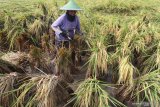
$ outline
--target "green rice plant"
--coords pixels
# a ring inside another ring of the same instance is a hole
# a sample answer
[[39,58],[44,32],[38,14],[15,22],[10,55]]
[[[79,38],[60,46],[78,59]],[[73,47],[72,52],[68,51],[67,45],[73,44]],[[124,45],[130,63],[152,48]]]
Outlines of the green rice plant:
[[26,31],[20,26],[16,26],[12,28],[8,33],[7,38],[9,42],[9,49],[13,49],[16,44],[17,44],[16,41],[16,40],[21,38],[23,33]]
[[[152,42],[154,38],[153,39],[153,35],[157,35],[156,32],[157,32],[153,27],[153,26],[149,21],[147,17],[148,16],[144,16],[142,19],[138,19],[136,18],[127,25],[126,24],[122,25],[121,26],[121,32],[119,37],[121,38],[116,38],[116,41],[117,39],[119,45],[117,50],[122,52],[120,53],[123,55],[131,55],[132,52],[136,51],[137,53],[144,52],[146,49],[146,47],[152,45]],[[129,22],[124,22],[127,23]]]
[[44,3],[40,3],[39,6],[40,7],[42,11],[45,16],[48,14],[48,10],[45,4]]
[[136,21],[138,22],[130,23],[133,25],[128,26],[128,30],[129,29],[124,38],[120,40],[122,40],[122,43],[120,45],[121,47],[120,48],[123,56],[124,55],[130,55],[131,53],[132,52],[136,50],[139,54],[139,52],[144,52],[146,47],[146,45],[145,40],[146,36],[150,36],[147,34],[148,27],[147,29],[145,24],[144,26],[144,23],[140,21]]
[[108,68],[107,70],[108,65],[107,64],[111,63],[108,61],[110,56],[109,57],[109,52],[108,54],[107,49],[109,44],[108,40],[110,40],[107,38],[111,38],[108,35],[108,31],[106,30],[107,28],[105,24],[100,27],[101,26],[96,26],[97,24],[97,22],[95,21],[92,26],[95,26],[91,29],[90,30],[90,34],[89,32],[87,39],[86,37],[86,42],[88,46],[89,50],[88,50],[90,55],[88,59],[88,62],[86,62],[88,65],[87,76],[92,76],[90,77],[99,76],[103,76],[105,72],[107,72]]
[[[129,46],[132,39],[131,38],[132,38],[131,36],[126,36],[126,38],[124,39],[124,41],[121,42],[121,47],[117,47],[117,51],[120,51],[121,53],[124,57],[125,55],[131,55],[131,49],[129,48]],[[126,41],[125,41],[126,40]]]
[[[142,71],[143,75],[144,74],[151,71],[156,69],[157,67],[158,62],[156,63],[156,57],[159,57],[155,54],[157,53],[155,53],[151,55],[148,55],[148,58],[145,59],[141,65],[143,66],[139,69]],[[158,58],[157,60],[158,61]]]
[[[27,38],[28,34],[26,31],[27,27],[27,21],[28,21],[27,17],[23,14],[19,14],[19,16],[17,17],[13,17],[15,18],[8,16],[6,16],[6,18],[3,31],[4,31],[3,34],[7,36],[5,36],[1,39],[7,40],[6,39],[8,40],[7,46],[9,43],[9,49],[14,49],[16,48],[20,50],[20,47],[23,45],[19,43],[21,42],[25,42],[28,40],[24,40]],[[14,22],[16,23],[13,23]]]
[[160,84],[160,80],[159,75],[160,77],[160,71],[158,70],[157,70],[147,73],[146,74],[135,79],[136,80],[138,81],[136,83],[138,84],[136,89],[134,90],[137,92],[134,92],[135,96],[136,97],[138,102],[141,102],[146,100],[150,103],[151,107],[156,107],[160,106],[160,86],[159,88]]
[[14,21],[16,21],[16,24],[15,22],[14,26],[17,25],[21,26],[22,28],[27,29],[28,25],[28,21],[29,23],[30,21],[28,17],[30,15],[26,14],[20,13],[18,14],[20,15],[13,17]]
[[141,8],[140,4],[136,1],[135,1],[131,3],[130,1],[116,0],[118,1],[110,0],[106,0],[104,1],[100,1],[94,5],[92,9],[97,12],[112,14],[123,15],[130,15],[135,14],[140,8],[141,10]]
[[107,28],[106,31],[107,29],[110,34],[114,34],[116,37],[117,38],[118,38],[120,29],[121,29],[122,25],[119,24],[121,23],[120,20],[113,17],[110,19],[109,20],[107,26],[106,24]]
[[97,76],[103,74],[107,71],[107,67],[108,57],[109,57],[106,49],[106,37],[102,35],[101,36],[97,36],[99,37],[95,39],[90,39],[89,42],[89,47],[91,51],[91,54],[89,58],[88,65],[87,75],[90,76]]
[[[62,13],[61,12],[59,9],[58,1],[54,0],[50,1],[51,0],[46,0],[45,4],[46,4],[48,11],[48,16],[54,17],[53,18],[53,20],[57,20],[55,19],[59,17],[58,16]],[[60,3],[61,3],[61,2],[60,1]]]
[[[132,62],[135,67],[139,68],[143,68],[142,66],[140,67],[140,63],[141,65],[142,64],[146,56],[148,57],[147,53],[152,54],[150,53],[149,53],[148,49],[151,49],[152,52],[152,48],[147,48],[147,46],[150,47],[152,47],[156,45],[151,42],[154,42],[155,44],[155,40],[151,37],[154,37],[151,35],[157,35],[152,30],[148,30],[152,28],[150,24],[151,23],[145,22],[148,20],[144,17],[142,21],[135,21],[131,23],[132,25],[129,24],[127,27],[128,31],[126,33],[123,31],[121,33],[121,39],[118,40],[117,45],[118,43],[116,50],[116,56],[123,57],[130,56],[130,62]],[[147,69],[149,68],[145,66],[146,70]],[[125,36],[122,35],[126,34],[125,35]],[[152,64],[151,67],[153,67]],[[123,28],[121,29],[124,30]],[[138,64],[139,64],[139,65],[135,65]],[[153,59],[152,61],[154,61]],[[148,63],[147,61],[146,63]],[[142,71],[141,69],[140,71]]]
[[111,96],[109,94],[106,90],[105,92],[105,87],[111,87],[111,86],[100,81],[95,78],[91,79],[92,78],[87,78],[89,79],[84,80],[79,86],[75,92],[75,97],[69,101],[72,101],[70,102],[75,101],[74,106],[72,107],[109,107],[114,105],[116,107],[120,106],[124,107],[126,106]]
[[5,17],[4,30],[4,31],[8,32],[12,29],[13,23],[13,18],[12,20],[11,16],[7,15]]
[[41,38],[41,37],[45,31],[46,27],[43,21],[39,19],[36,19],[33,24],[32,23],[29,27],[29,31],[33,36],[33,37],[35,40],[37,44],[39,40],[40,42]]
[[143,58],[143,62],[141,64],[142,67],[139,69],[141,70],[143,74],[145,74],[156,69],[159,69],[159,62],[160,64],[159,59],[159,53],[160,55],[159,50],[159,42],[155,43],[154,41],[154,46],[152,45],[149,49],[148,47],[149,52],[146,52],[149,54],[145,54],[143,57],[145,58]]
[[134,34],[136,35],[132,34],[134,35],[133,39],[134,38],[132,41],[131,45],[130,43],[131,46],[130,47],[132,51],[135,50],[139,53],[142,51],[144,51],[146,47],[144,39],[141,35],[138,35]]
[[159,79],[160,71],[158,70],[154,70],[156,71],[152,71],[138,77],[134,79],[134,84],[131,88],[126,85],[126,84],[122,86],[119,90],[119,91],[122,97],[123,96],[126,100],[130,100],[133,101],[137,103],[143,103],[143,101],[148,101],[150,103],[151,107],[159,107],[160,103],[160,77]]
[[135,96],[137,97],[138,102],[142,102],[143,100],[145,101],[146,99],[149,103],[150,101],[151,106],[154,107],[158,107],[160,105],[159,101],[160,103],[160,92],[159,88],[160,89],[159,85],[160,81],[159,77],[160,73],[159,70],[157,70],[146,74],[138,79],[139,80],[138,83],[139,86],[137,90],[136,88]]

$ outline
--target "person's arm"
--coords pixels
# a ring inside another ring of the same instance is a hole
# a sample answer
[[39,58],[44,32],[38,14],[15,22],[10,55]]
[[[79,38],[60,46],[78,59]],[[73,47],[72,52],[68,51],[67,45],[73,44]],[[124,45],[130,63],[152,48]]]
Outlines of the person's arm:
[[52,29],[58,34],[62,33],[62,32],[59,27],[60,26],[62,25],[63,17],[63,15],[59,17],[51,26]]
[[61,33],[63,32],[58,28],[60,27],[55,27],[51,25],[52,29],[59,35]]
[[76,32],[77,34],[81,34],[80,23],[79,18],[77,16],[77,21]]
[[60,36],[60,33],[62,37],[63,36],[65,38],[72,39],[67,35],[69,35],[68,32],[64,31],[66,30],[61,29],[62,24],[64,19],[64,15],[60,16],[51,26],[51,28],[57,33],[55,34],[59,34],[56,36]]

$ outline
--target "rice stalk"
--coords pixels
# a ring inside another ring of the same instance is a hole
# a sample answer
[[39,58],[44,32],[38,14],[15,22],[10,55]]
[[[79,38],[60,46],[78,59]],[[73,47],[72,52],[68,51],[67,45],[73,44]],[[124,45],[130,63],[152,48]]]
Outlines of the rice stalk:
[[116,107],[121,106],[125,107],[126,106],[114,98],[110,96],[108,92],[104,90],[104,86],[109,87],[109,85],[105,84],[102,82],[94,78],[93,79],[89,78],[87,79],[80,84],[75,93],[75,97],[70,101],[75,101],[75,103],[73,107],[107,107],[113,105]]
[[6,16],[5,17],[4,30],[5,31],[7,32],[11,30],[12,28],[13,22],[13,18],[12,20],[11,16],[8,15]]
[[49,13],[48,12],[47,10],[48,10],[46,5],[44,3],[40,3],[39,6],[43,12],[43,13],[45,16]]
[[134,75],[137,70],[131,63],[130,61],[130,57],[128,56],[124,57],[123,57],[118,60],[120,60],[119,63],[119,76],[118,83],[121,84],[119,83],[124,83],[132,86],[133,84],[133,79]]
[[156,64],[159,70],[160,66],[160,41],[157,45],[156,60]]

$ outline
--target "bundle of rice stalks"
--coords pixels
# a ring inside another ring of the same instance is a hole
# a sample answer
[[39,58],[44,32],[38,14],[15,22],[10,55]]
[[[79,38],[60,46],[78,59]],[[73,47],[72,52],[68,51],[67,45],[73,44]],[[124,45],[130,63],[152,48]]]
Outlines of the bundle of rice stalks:
[[55,61],[54,59],[56,73],[61,74],[63,75],[61,76],[65,77],[63,78],[69,82],[73,82],[73,77],[71,75],[71,53],[70,49],[68,50],[67,48],[63,48],[63,47],[59,49],[56,56]]
[[60,78],[57,77],[53,75],[30,75],[27,77],[31,78],[23,82],[23,84],[19,86],[19,88],[15,90],[19,93],[19,95],[16,100],[13,106],[17,106],[34,107],[56,107],[60,104],[64,104],[68,99],[70,97],[69,93],[70,94],[69,90],[71,90],[68,86],[68,85],[65,81]]
[[117,107],[120,106],[124,107],[126,106],[114,98],[109,95],[110,94],[103,89],[106,87],[111,87],[107,84],[104,84],[104,83],[94,78],[94,79],[89,78],[87,79],[80,84],[75,93],[75,97],[70,101],[75,101],[75,103],[73,107],[106,107],[115,105],[113,106]]
[[108,58],[109,56],[106,49],[107,48],[105,42],[106,44],[105,37],[106,36],[99,36],[97,39],[93,39],[89,41],[89,47],[91,51],[91,55],[90,55],[88,63],[89,63],[87,72],[87,76],[100,76],[104,74],[106,71],[107,73],[107,68]]
[[151,107],[159,107],[160,105],[160,72],[159,70],[155,70],[155,71],[150,72],[140,76],[138,78],[134,79],[134,84],[132,88],[128,87],[128,85],[123,85],[119,90],[119,95],[123,97],[124,99],[128,100],[133,101],[140,104],[144,102],[145,101],[149,102]]
[[12,94],[11,91],[14,90],[15,84],[16,79],[17,81],[18,75],[18,74],[14,72],[15,73],[5,74],[0,76],[0,105],[4,107],[11,107],[11,105],[14,101],[16,97],[14,91]]
[[40,64],[42,57],[42,50],[39,48],[33,45],[30,45],[29,58],[30,63],[32,68],[34,68],[34,66],[39,67],[40,65]]
[[84,56],[86,52],[83,52],[87,49],[87,45],[85,41],[86,38],[84,36],[76,35],[75,35],[73,43],[74,47],[73,45],[73,50],[75,53],[75,64],[76,66],[80,64],[82,60],[82,54]]
[[22,69],[22,68],[11,63],[7,61],[0,59],[0,73],[4,74],[13,72],[24,73],[26,72]]
[[1,59],[9,62],[17,66],[21,64],[21,62],[22,62],[27,59],[28,55],[26,53],[22,52],[18,52],[20,51],[16,52],[9,52],[5,54],[1,57]]
[[118,83],[124,83],[129,85],[133,85],[133,79],[135,72],[136,74],[137,69],[132,65],[130,61],[129,56],[125,56],[127,57],[120,58],[119,67],[119,76]]

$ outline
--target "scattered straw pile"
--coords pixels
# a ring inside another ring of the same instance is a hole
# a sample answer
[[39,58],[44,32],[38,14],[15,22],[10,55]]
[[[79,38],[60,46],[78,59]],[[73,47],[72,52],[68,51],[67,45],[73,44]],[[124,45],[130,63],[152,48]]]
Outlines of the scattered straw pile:
[[11,73],[13,74],[3,75],[0,79],[0,101],[0,105],[3,105],[3,107],[8,107],[12,106],[17,107],[24,107],[22,106],[29,107],[35,107],[33,106],[40,107],[57,107],[60,105],[64,105],[70,97],[70,92],[71,94],[72,90],[68,85],[62,78],[54,76],[55,75],[24,75],[18,75],[15,73]]
[[27,58],[27,54],[23,52],[10,52],[6,54],[4,54],[1,58],[1,59],[9,62],[15,65],[18,65]]

